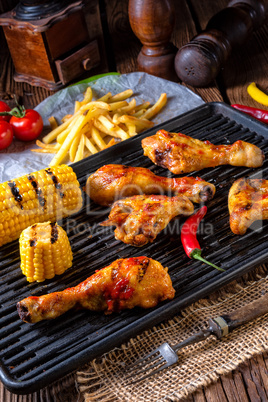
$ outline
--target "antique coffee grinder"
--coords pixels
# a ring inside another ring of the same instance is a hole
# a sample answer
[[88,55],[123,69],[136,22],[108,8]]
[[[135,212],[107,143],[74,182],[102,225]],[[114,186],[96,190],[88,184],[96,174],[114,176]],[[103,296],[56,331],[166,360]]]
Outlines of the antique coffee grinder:
[[67,0],[21,0],[13,10],[0,15],[0,24],[3,28],[15,69],[14,80],[24,82],[51,90],[57,90],[73,80],[81,76],[86,72],[97,66],[101,62],[97,40],[90,41],[84,14],[84,0],[71,1]]

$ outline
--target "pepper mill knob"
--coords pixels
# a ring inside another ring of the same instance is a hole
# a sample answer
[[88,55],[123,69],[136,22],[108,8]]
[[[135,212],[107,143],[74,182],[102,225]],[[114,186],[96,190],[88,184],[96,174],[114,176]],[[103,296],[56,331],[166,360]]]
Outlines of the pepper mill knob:
[[178,76],[184,83],[197,87],[203,87],[209,85],[213,79],[217,76],[223,64],[229,57],[232,51],[235,47],[243,45],[254,30],[260,27],[265,21],[268,11],[268,4],[267,0],[233,0],[229,2],[227,7],[216,14],[209,21],[205,30],[200,34],[194,37],[191,42],[181,47],[177,53],[175,59],[175,69]]
[[143,45],[137,59],[139,71],[143,71],[156,76],[174,81],[178,81],[174,66],[174,61],[176,53],[178,49],[169,41],[172,34],[175,21],[175,13],[173,0],[129,0],[128,12],[130,24],[133,31]]

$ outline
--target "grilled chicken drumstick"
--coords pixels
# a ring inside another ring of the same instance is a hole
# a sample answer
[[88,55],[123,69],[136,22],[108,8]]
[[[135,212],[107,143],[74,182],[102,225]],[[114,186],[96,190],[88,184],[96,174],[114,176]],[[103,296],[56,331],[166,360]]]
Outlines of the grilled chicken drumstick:
[[233,233],[236,234],[243,235],[254,221],[268,219],[268,180],[244,178],[240,178],[234,182],[229,192],[228,203],[230,218],[230,226]]
[[119,259],[115,261],[108,266],[98,271],[86,280],[75,287],[37,297],[33,296],[28,297],[17,303],[17,308],[20,318],[24,321],[30,323],[35,323],[43,320],[56,318],[74,307],[78,307],[95,311],[103,311],[108,312],[119,311],[125,309],[131,309],[137,306],[144,308],[149,308],[154,307],[161,301],[174,298],[175,292],[171,280],[166,268],[165,268],[157,261],[147,257],[142,256],[124,259]]
[[121,199],[130,196],[142,194],[161,194],[168,191],[177,195],[184,195],[194,202],[198,203],[207,201],[213,198],[215,191],[215,186],[205,181],[198,177],[168,178],[156,175],[148,169],[140,167],[133,167],[122,165],[111,164],[103,166],[99,169],[88,178],[85,189],[92,200],[101,205],[109,205],[118,199]]
[[194,211],[194,207],[191,201],[186,197],[170,197],[162,195],[153,195],[149,196],[143,195],[138,195],[124,199],[116,201],[113,205],[108,219],[100,224],[104,226],[116,226],[115,233],[115,238],[124,242],[124,243],[139,247],[153,241],[160,232],[167,226],[171,219],[178,215],[185,216],[191,215]]
[[230,145],[214,145],[207,141],[201,141],[180,133],[171,133],[164,130],[159,130],[155,135],[142,139],[142,146],[144,150],[144,155],[148,156],[155,164],[168,169],[175,174],[182,174],[200,170],[205,168],[228,164],[234,166],[257,167],[263,166],[264,154],[261,149],[254,145],[240,140]]

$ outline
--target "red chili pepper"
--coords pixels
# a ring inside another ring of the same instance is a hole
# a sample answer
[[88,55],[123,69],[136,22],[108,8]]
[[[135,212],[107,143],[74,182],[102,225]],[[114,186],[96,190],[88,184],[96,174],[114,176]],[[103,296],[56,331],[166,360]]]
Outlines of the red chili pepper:
[[251,116],[264,123],[268,124],[268,110],[260,109],[243,105],[237,104],[232,104],[231,106],[238,110],[243,112]]
[[201,248],[196,236],[197,231],[199,224],[207,212],[207,208],[205,205],[194,214],[187,219],[182,227],[181,234],[181,240],[185,251],[188,257],[192,259],[196,259],[201,261],[221,271],[225,271],[225,270],[208,261],[201,256]]

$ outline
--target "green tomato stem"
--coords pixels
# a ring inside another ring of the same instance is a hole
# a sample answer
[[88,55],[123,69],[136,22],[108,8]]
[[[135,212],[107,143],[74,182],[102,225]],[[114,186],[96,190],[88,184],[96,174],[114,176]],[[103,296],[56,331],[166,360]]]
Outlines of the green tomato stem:
[[17,106],[10,111],[2,112],[0,112],[0,116],[14,116],[18,118],[23,118],[25,116],[26,112],[24,106]]

